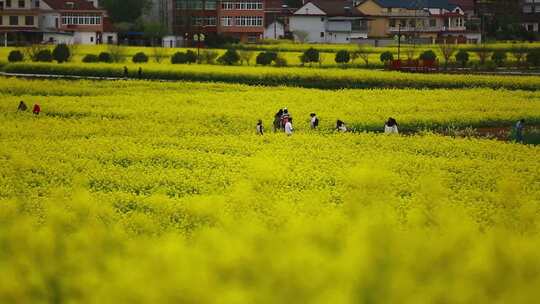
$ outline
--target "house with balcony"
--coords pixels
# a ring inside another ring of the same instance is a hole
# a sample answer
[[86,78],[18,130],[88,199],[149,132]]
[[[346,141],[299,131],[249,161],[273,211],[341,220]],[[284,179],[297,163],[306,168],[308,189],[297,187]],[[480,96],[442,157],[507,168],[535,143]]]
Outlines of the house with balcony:
[[315,43],[349,43],[356,39],[367,38],[368,32],[367,17],[354,7],[353,1],[335,0],[312,0],[305,2],[303,6],[297,10],[289,17],[290,29],[296,40]]
[[227,0],[223,1],[209,0],[176,0],[175,4],[174,25],[174,31],[176,35],[182,37],[188,43],[193,43],[195,37],[199,34],[219,34],[236,38],[243,42],[254,42],[263,38],[264,28],[264,0]]
[[110,21],[108,22],[105,11],[96,7],[98,1],[76,0],[0,0],[0,33],[4,34],[5,43],[10,42],[14,44],[29,43],[43,43],[91,44],[110,43],[115,43],[117,38],[116,34],[113,30]]
[[360,12],[369,17],[369,38],[390,38],[399,36],[407,40],[428,43],[442,42],[444,41],[452,43],[478,43],[481,39],[480,32],[470,31],[465,27],[466,14],[462,8],[451,1],[443,0],[364,0],[356,7]]

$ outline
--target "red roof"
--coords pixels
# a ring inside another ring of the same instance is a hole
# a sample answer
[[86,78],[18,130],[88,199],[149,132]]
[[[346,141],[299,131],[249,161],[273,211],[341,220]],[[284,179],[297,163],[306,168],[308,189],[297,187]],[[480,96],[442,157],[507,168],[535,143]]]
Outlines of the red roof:
[[[86,0],[42,0],[46,3],[53,9],[58,10],[99,10],[98,8],[94,7],[94,5],[90,2]],[[73,3],[73,6],[67,5],[68,1],[69,2]]]

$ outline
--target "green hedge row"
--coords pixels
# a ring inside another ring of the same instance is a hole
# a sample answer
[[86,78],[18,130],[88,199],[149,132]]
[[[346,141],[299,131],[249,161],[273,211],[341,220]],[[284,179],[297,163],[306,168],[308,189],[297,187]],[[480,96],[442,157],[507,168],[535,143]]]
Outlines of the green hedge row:
[[[418,74],[363,70],[323,69],[254,67],[198,65],[178,65],[173,67],[167,66],[152,65],[144,67],[142,78],[147,79],[175,80],[236,83],[252,85],[279,86],[294,86],[310,88],[331,89],[354,88],[472,88],[477,87],[499,89],[536,91],[540,89],[540,77],[530,76],[459,75],[439,74]],[[10,73],[76,76],[109,77],[124,77],[124,65],[116,64],[87,65],[73,64],[22,63],[11,63],[3,66],[2,71]],[[136,78],[138,66],[134,65],[127,65],[130,77]]]

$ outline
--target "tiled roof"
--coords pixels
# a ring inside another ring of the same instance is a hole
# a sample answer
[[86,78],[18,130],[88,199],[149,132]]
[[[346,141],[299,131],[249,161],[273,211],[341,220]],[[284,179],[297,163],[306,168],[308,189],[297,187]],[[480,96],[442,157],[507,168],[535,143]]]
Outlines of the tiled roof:
[[391,8],[406,8],[411,9],[418,8],[439,8],[451,10],[455,9],[457,5],[448,0],[373,0],[381,6]]
[[[94,7],[92,3],[85,0],[42,0],[46,3],[53,9],[58,10],[72,10],[70,9],[77,10],[98,10],[98,9]],[[69,2],[73,3],[73,7],[72,7],[67,4]]]
[[[306,4],[310,2],[326,13],[326,15],[330,17],[335,16],[352,16],[359,17],[364,15],[357,10],[354,5],[352,0],[313,0],[309,1],[306,1]],[[348,7],[348,10],[345,8]]]

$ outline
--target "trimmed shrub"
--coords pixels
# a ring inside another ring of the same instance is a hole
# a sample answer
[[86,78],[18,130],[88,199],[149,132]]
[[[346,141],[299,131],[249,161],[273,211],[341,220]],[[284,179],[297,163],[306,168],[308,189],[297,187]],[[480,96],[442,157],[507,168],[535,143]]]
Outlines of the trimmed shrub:
[[335,62],[339,64],[345,64],[349,62],[351,58],[351,57],[350,53],[346,50],[341,50],[337,52],[335,56]]
[[262,52],[258,54],[256,58],[256,64],[263,65],[269,65],[277,59],[277,53],[273,52]]
[[423,61],[427,61],[432,62],[436,60],[437,56],[434,51],[430,50],[426,50],[421,54],[419,58]]
[[36,56],[36,61],[41,62],[52,62],[53,60],[53,56],[50,50],[46,49],[44,50],[39,51],[39,52]]
[[188,59],[186,53],[182,52],[176,52],[171,58],[171,63],[174,64],[183,64],[188,63]]
[[540,49],[533,49],[528,52],[526,60],[528,64],[532,65],[533,66],[540,66]]
[[303,53],[300,57],[302,64],[308,63],[319,62],[320,55],[318,50],[315,49],[311,47]]
[[466,51],[462,49],[460,50],[459,50],[455,56],[457,62],[458,61],[461,65],[462,67],[466,67],[467,63],[469,60],[469,53]]
[[14,50],[10,52],[8,56],[8,61],[11,62],[19,62],[24,60],[24,56],[22,52],[18,50]]
[[228,65],[232,65],[237,64],[240,59],[240,57],[238,53],[235,49],[229,49],[220,57],[219,57],[218,61],[223,64]]
[[505,51],[503,50],[495,50],[492,55],[491,58],[494,63],[498,66],[502,66],[506,60],[507,59],[507,55]]
[[69,61],[71,54],[69,47],[65,44],[58,44],[54,49],[52,53],[52,56],[54,60],[55,60],[59,63],[61,63]]
[[82,60],[83,62],[88,63],[94,63],[99,62],[99,57],[97,55],[91,54],[87,54]]
[[193,51],[191,50],[187,50],[186,53],[187,62],[190,63],[196,63],[198,58],[197,54]]
[[200,61],[209,64],[214,64],[216,60],[219,56],[219,53],[215,51],[211,50],[205,50],[201,52]]
[[132,58],[132,62],[135,63],[147,63],[148,61],[148,57],[145,53],[141,52],[137,52]]
[[386,51],[382,53],[381,53],[380,57],[380,61],[386,64],[394,59],[393,55],[390,51]]
[[111,54],[107,52],[101,52],[98,56],[98,58],[99,62],[110,63],[113,61],[112,58]]
[[286,67],[288,64],[286,58],[285,58],[281,56],[277,56],[274,60],[275,66],[280,67]]

